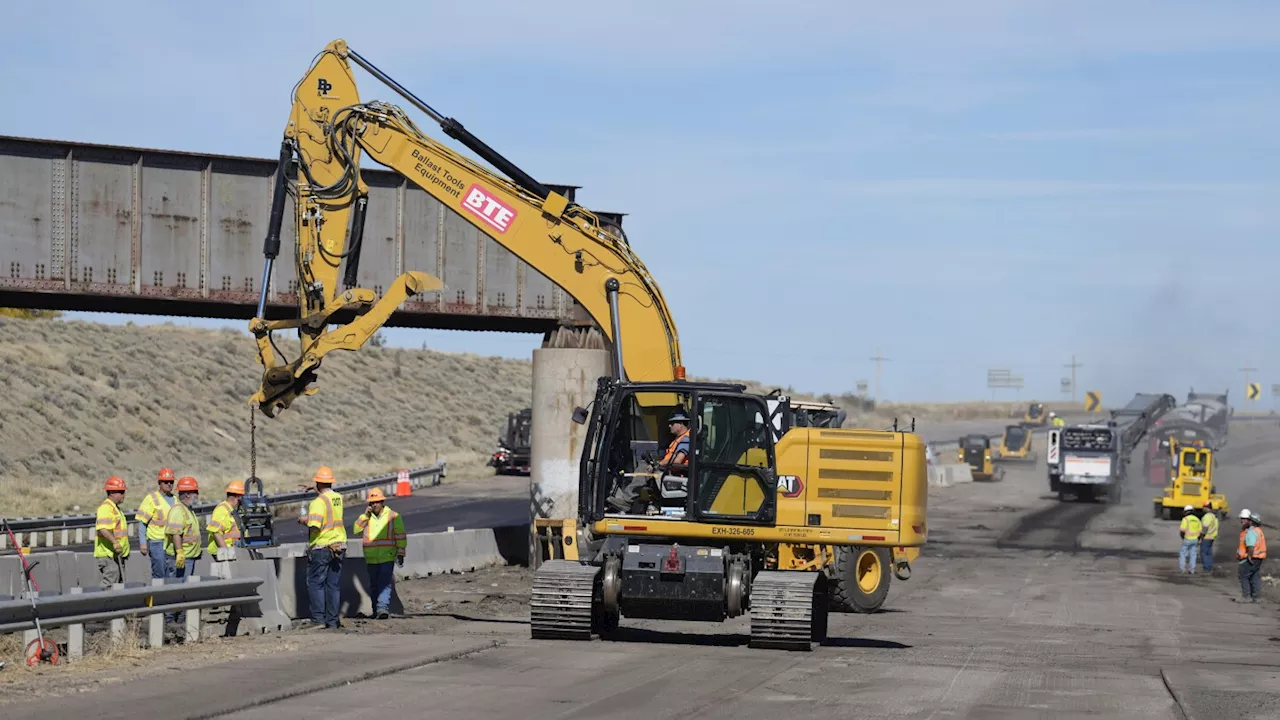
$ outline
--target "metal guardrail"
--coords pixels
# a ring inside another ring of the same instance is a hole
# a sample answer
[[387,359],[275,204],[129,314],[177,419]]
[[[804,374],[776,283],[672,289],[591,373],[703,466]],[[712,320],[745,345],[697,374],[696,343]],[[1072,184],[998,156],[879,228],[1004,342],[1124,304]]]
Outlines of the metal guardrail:
[[[23,645],[28,666],[38,661],[41,634],[52,628],[68,627],[65,653],[73,662],[83,657],[85,650],[85,624],[110,622],[109,632],[113,641],[123,640],[126,635],[126,618],[147,617],[146,645],[153,648],[164,645],[165,614],[185,613],[185,642],[197,642],[200,638],[202,608],[233,607],[263,602],[259,588],[265,581],[257,577],[203,580],[197,576],[178,580],[153,580],[151,585],[115,585],[110,589],[74,587],[69,594],[32,593],[21,598],[0,600],[0,634],[24,632]],[[52,662],[59,661],[58,645],[43,634],[43,647],[48,648]]]
[[[95,514],[8,519],[8,524],[15,534],[52,532],[60,530],[81,530],[94,527],[96,520]],[[399,472],[392,472],[334,485],[334,490],[342,494],[366,491],[371,488],[394,485],[398,480]],[[423,479],[431,479],[430,486],[438,485],[447,472],[447,461],[443,461],[430,465],[407,470],[411,482],[420,487]],[[273,506],[300,503],[310,499],[313,490],[297,490],[264,495],[266,504]],[[203,502],[191,506],[198,516],[211,514],[217,502]],[[126,519],[132,536],[136,512],[127,512]],[[6,537],[0,540],[0,549],[4,548]],[[70,539],[64,538],[61,544],[67,545]]]
[[[163,585],[146,585],[107,590],[84,588],[78,593],[54,595],[38,593],[35,602],[42,627],[48,628],[108,620],[136,615],[177,612],[204,607],[260,602],[258,588],[265,581],[260,578],[246,578],[201,580],[197,582],[167,582]],[[0,633],[34,630],[35,624],[31,599],[0,600]]]

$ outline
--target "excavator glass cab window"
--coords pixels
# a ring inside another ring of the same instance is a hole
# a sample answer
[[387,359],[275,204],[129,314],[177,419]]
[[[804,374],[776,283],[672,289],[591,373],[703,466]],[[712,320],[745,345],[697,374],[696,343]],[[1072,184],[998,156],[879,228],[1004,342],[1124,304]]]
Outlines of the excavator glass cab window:
[[649,510],[669,506],[684,507],[687,490],[682,489],[688,461],[684,468],[662,463],[677,438],[671,431],[669,421],[674,411],[683,410],[687,415],[692,399],[691,394],[637,391],[628,392],[618,400],[616,417],[603,430],[607,447],[604,456],[603,480],[605,493],[610,499],[606,512],[626,514],[646,514]]
[[762,523],[773,521],[776,498],[776,480],[773,475],[774,455],[767,406],[758,398],[747,396],[699,395],[694,444],[696,457],[694,461],[696,517],[710,520],[729,520]]

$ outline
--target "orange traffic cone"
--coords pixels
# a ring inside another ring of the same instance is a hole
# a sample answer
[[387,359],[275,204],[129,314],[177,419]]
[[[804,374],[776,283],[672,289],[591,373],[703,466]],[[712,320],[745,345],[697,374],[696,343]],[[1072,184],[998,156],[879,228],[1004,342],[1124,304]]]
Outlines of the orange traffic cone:
[[412,492],[408,472],[403,470],[398,473],[398,476],[395,493],[395,497],[403,497],[410,496]]

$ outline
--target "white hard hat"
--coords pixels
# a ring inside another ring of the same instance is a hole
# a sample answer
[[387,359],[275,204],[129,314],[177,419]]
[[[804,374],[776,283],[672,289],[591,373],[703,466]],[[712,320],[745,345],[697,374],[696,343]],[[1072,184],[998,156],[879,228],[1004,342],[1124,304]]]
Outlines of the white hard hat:
[[1247,509],[1242,509],[1240,513],[1239,518],[1246,519],[1251,517],[1251,512]]
[[1189,505],[1184,506],[1184,511],[1192,511],[1194,510],[1193,506]]

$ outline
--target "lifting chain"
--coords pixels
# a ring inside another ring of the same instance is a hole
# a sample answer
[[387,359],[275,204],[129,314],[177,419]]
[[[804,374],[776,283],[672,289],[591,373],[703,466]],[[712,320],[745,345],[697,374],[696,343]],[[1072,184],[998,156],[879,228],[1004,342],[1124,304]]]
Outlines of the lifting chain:
[[251,402],[249,405],[251,426],[250,461],[251,467],[250,478],[256,478],[256,410]]

